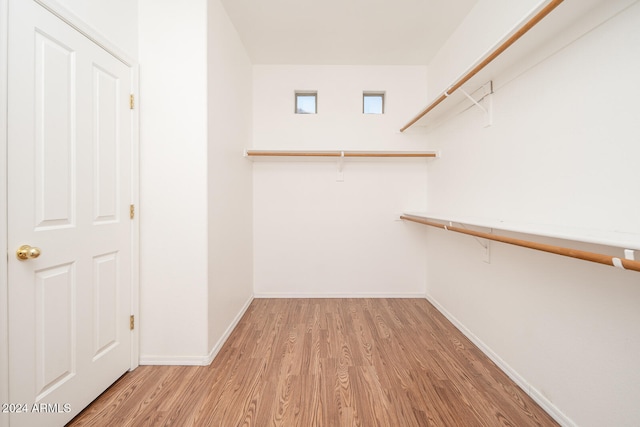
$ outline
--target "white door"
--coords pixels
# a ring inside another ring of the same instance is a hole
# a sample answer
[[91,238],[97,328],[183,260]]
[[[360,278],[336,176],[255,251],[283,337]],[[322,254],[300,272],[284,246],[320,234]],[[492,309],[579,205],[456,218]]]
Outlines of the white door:
[[[132,261],[131,250],[132,222],[129,215],[132,192],[131,168],[132,124],[129,96],[131,89],[131,69],[32,0],[11,0],[9,4],[8,228],[9,262],[9,389],[11,426],[62,426],[130,368],[131,338],[129,319],[131,311]],[[40,252],[26,250],[23,255],[30,258],[20,261],[14,251],[23,245],[39,248]]]

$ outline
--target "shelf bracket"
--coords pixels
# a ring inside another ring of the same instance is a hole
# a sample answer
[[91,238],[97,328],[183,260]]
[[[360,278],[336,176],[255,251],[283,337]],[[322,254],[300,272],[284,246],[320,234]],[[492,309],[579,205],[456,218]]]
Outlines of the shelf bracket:
[[343,182],[344,180],[344,174],[343,170],[345,154],[343,150],[342,152],[341,150],[339,158],[338,156],[337,170],[337,174],[336,181],[339,182]]
[[[472,236],[478,243],[483,249],[487,250],[489,242],[485,240],[484,242],[477,237],[473,236]],[[464,229],[468,229],[465,224],[461,223],[458,223],[460,227]],[[449,221],[449,226],[454,227],[453,222]],[[489,233],[493,233],[493,229],[490,229]]]
[[491,80],[482,86],[483,91],[484,91],[483,95],[480,99],[480,101],[486,100],[487,107],[486,108],[482,105],[462,88],[457,89],[462,93],[475,105],[481,110],[483,111],[486,117],[486,122],[485,127],[489,127],[492,126],[493,118],[492,98],[493,90],[493,84]]
[[[482,257],[484,263],[491,264],[490,249],[490,240],[482,240],[476,236],[472,236],[481,247],[482,253]],[[467,229],[466,225],[462,223],[458,223],[460,227],[466,230]],[[453,222],[449,221],[449,226],[454,227]],[[489,231],[490,234],[494,233],[492,227]],[[445,226],[445,230],[447,230],[447,226]]]

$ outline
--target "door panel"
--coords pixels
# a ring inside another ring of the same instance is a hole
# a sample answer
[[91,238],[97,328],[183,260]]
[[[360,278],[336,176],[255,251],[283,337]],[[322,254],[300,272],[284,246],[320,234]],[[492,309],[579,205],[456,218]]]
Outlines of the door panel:
[[93,284],[94,288],[94,306],[93,311],[94,317],[93,321],[94,327],[94,347],[93,362],[107,354],[120,340],[117,327],[117,321],[119,310],[117,297],[118,281],[118,252],[107,254],[94,257],[93,262],[94,280]]
[[119,91],[120,80],[109,72],[100,68],[94,64],[93,69],[94,82],[93,87],[93,112],[93,121],[95,162],[96,168],[94,175],[95,211],[95,222],[112,222],[117,221],[118,203],[118,144],[119,125],[118,118],[118,106],[123,103],[119,98]]
[[35,272],[35,305],[36,371],[36,401],[41,400],[48,393],[71,379],[76,371],[74,356],[76,320],[72,314],[75,310],[74,297],[76,285],[74,265],[70,263],[65,265],[51,267]]
[[35,146],[35,186],[37,227],[61,227],[73,225],[72,213],[75,212],[73,188],[75,169],[72,159],[75,148],[75,138],[74,125],[77,121],[75,105],[76,82],[73,76],[75,69],[75,53],[67,47],[45,35],[35,32],[35,39]]
[[131,171],[132,118],[128,100],[131,87],[131,73],[128,67],[32,0],[10,0],[9,6],[8,117],[8,241],[10,250],[25,244],[41,248],[40,257],[21,261],[10,253],[8,266],[9,288],[9,396],[11,402],[25,404],[30,413],[9,415],[11,426],[62,426],[130,368],[131,356],[131,333],[128,320],[131,310],[132,227],[128,212],[132,198]]

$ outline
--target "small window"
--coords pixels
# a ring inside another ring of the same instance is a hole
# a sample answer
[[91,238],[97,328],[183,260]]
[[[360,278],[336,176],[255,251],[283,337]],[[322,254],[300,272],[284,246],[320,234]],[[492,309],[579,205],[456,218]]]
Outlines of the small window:
[[308,92],[295,92],[295,114],[317,114],[317,92]]
[[384,92],[363,92],[363,114],[384,114],[384,99],[385,95]]

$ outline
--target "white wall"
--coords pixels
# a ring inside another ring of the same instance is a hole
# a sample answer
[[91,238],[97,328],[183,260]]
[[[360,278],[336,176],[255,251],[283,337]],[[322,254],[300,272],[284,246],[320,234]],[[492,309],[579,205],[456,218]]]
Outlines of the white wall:
[[[576,36],[563,46],[548,50],[543,61],[514,77],[494,76],[494,126],[485,129],[482,116],[474,107],[429,130],[428,139],[444,156],[428,168],[428,208],[458,216],[474,216],[564,226],[574,226],[640,234],[640,199],[636,192],[640,176],[639,105],[636,100],[640,94],[640,3],[628,1],[602,1],[592,13],[564,26]],[[479,244],[471,238],[428,229],[428,296],[502,362],[529,390],[566,424],[632,426],[640,424],[640,371],[636,365],[640,354],[640,290],[638,273],[494,243],[489,264],[482,263]],[[542,239],[559,245],[622,256],[622,249]],[[612,11],[633,2],[634,6],[612,17]],[[534,240],[536,236],[517,236]]]
[[[399,130],[423,105],[426,95],[426,66],[361,66],[255,65],[254,70],[253,148],[274,149],[343,149],[354,150],[363,149],[412,150],[424,148],[424,141],[414,135],[401,134]],[[318,115],[294,114],[294,91],[318,90]],[[385,115],[362,115],[362,91],[386,91],[385,102]]]
[[207,323],[208,264],[207,149],[208,139],[207,108],[207,0],[194,0],[179,3],[169,0],[140,0],[140,149],[141,153],[140,260],[140,345],[141,363],[173,363],[177,361],[198,363],[208,354]]
[[477,61],[486,57],[489,50],[495,46],[508,35],[512,33],[519,23],[525,19],[541,5],[548,2],[548,0],[522,0],[518,1],[502,0],[480,0],[475,5],[456,30],[437,53],[429,64],[428,83],[429,99],[436,98],[473,67]]
[[253,294],[252,183],[251,165],[242,156],[244,147],[250,146],[251,132],[252,66],[242,44],[219,1],[208,1],[208,228],[208,268],[208,341],[209,351],[215,354]]
[[207,364],[217,352],[252,298],[252,191],[251,166],[242,158],[243,148],[250,144],[252,71],[250,62],[236,33],[219,1],[194,0],[186,3],[141,0],[140,12],[141,150],[141,364]]
[[[253,165],[254,215],[254,291],[258,296],[377,296],[424,295],[426,264],[422,236],[395,220],[404,209],[424,209],[426,201],[426,170],[432,160],[346,160],[343,167],[344,182],[337,182],[337,161],[255,161]],[[254,149],[309,149],[392,150],[429,148],[415,135],[403,135],[397,131],[420,107],[426,95],[425,67],[254,66]],[[294,90],[318,90],[318,115],[294,115]],[[386,90],[386,114],[379,116],[362,114],[362,90]]]

